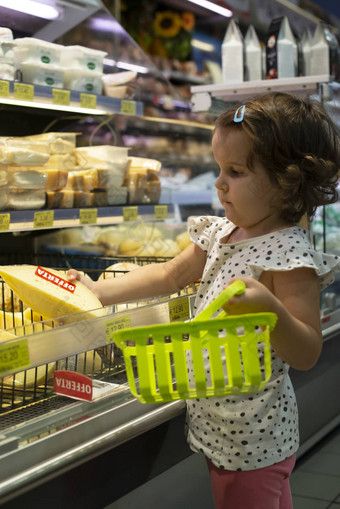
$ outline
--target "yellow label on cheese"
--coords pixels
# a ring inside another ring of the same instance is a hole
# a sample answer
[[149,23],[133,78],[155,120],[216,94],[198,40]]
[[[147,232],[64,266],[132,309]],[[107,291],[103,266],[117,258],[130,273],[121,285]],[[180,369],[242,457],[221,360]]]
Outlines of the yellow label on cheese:
[[190,314],[189,299],[188,297],[181,297],[183,298],[176,299],[172,301],[169,301],[169,314],[170,322],[179,321],[184,321],[190,318]]
[[52,100],[53,104],[60,105],[68,106],[70,103],[70,90],[54,89],[52,91]]
[[5,214],[0,214],[0,231],[4,231],[9,230],[10,222],[10,214],[8,213],[3,213]]
[[28,345],[27,339],[24,338],[17,341],[12,341],[9,343],[4,344],[0,344],[0,376],[19,370],[24,369],[30,366],[29,354]]
[[167,219],[168,215],[168,206],[166,205],[155,205],[154,207],[154,211],[155,219]]
[[54,220],[54,212],[53,210],[49,210],[47,211],[38,211],[34,213],[34,228],[48,228],[53,226]]
[[16,99],[29,101],[33,101],[34,99],[34,85],[19,83],[15,82],[14,85],[14,98]]
[[131,207],[124,207],[123,210],[123,217],[124,221],[136,221],[138,218],[138,208],[137,206],[133,206]]
[[10,86],[8,81],[0,80],[0,96],[3,97],[9,97],[10,93]]
[[136,103],[133,101],[125,100],[121,100],[121,106],[120,111],[121,113],[135,115],[136,113]]
[[98,209],[80,209],[79,212],[79,220],[80,224],[92,224],[97,222]]
[[114,340],[114,333],[121,330],[129,328],[131,328],[131,319],[130,315],[126,315],[106,321],[105,324],[106,343],[109,344],[113,342]]
[[96,109],[97,105],[97,96],[92,94],[81,93],[80,96],[80,106],[84,108]]

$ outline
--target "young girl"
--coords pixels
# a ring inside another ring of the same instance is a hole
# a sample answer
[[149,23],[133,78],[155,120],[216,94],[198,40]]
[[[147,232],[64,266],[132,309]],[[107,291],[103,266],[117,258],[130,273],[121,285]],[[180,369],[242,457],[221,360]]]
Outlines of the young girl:
[[309,369],[317,362],[322,346],[319,304],[320,290],[332,282],[334,272],[340,268],[337,257],[316,252],[309,243],[309,231],[296,225],[305,214],[311,218],[317,206],[334,202],[337,198],[336,187],[340,162],[336,128],[318,103],[307,102],[288,94],[268,93],[248,101],[244,105],[232,108],[217,119],[212,142],[214,156],[221,170],[215,185],[226,217],[199,217],[191,221],[189,230],[193,244],[171,261],[141,267],[120,278],[94,282],[74,270],[68,271],[69,279],[81,280],[96,294],[104,305],[175,291],[201,278],[194,311],[199,313],[234,279],[243,280],[246,285],[245,293],[230,300],[224,308],[230,314],[264,311],[275,312],[279,319],[271,336],[273,376],[264,390],[254,394],[192,400],[187,401],[188,443],[194,451],[203,453],[207,458],[216,508],[247,509],[291,509],[292,505],[289,481],[299,443],[297,405],[288,373],[289,366],[303,370]]

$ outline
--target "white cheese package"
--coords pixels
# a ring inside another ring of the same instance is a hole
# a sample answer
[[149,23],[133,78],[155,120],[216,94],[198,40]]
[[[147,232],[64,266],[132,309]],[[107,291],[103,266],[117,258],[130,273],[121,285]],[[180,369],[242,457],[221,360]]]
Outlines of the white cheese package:
[[76,148],[75,153],[78,169],[111,169],[119,171],[124,171],[128,162],[128,148],[124,147],[119,147],[107,145],[98,145],[96,146],[88,146]]
[[64,71],[64,83],[65,87],[72,90],[100,95],[102,92],[102,73],[93,71],[76,69],[72,69],[66,68]]
[[7,208],[11,210],[27,210],[40,209],[45,207],[46,199],[46,194],[44,190],[33,190],[31,189],[29,190],[8,189],[4,192],[7,196]]
[[32,142],[44,142],[49,144],[50,148],[50,152],[51,156],[57,154],[69,154],[75,149],[76,145],[76,138],[79,133],[69,132],[47,132],[39,134],[28,136],[23,137],[24,140]]
[[105,56],[107,56],[107,52],[102,51],[93,49],[78,45],[74,45],[72,46],[63,46],[61,53],[61,65],[65,68],[78,69],[82,69],[94,72],[103,73],[103,61]]
[[20,166],[38,166],[46,164],[49,160],[50,156],[50,147],[48,143],[40,142],[33,142],[27,141],[19,137],[0,137],[0,164]]
[[29,83],[37,85],[54,87],[59,88],[63,88],[64,84],[64,70],[61,66],[51,65],[46,66],[46,64],[42,63],[28,62],[24,62],[20,64],[20,70],[22,74],[22,78],[23,82]]
[[11,189],[33,189],[31,190],[39,189],[47,191],[57,191],[64,188],[67,184],[68,178],[68,172],[61,170],[48,169],[44,170],[36,169],[32,169],[35,167],[8,167],[7,172],[8,188]]
[[59,65],[61,52],[63,46],[61,45],[45,41],[37,38],[29,37],[15,39],[15,45],[14,52],[16,63],[20,64],[24,62],[30,62],[41,63],[46,66],[51,65]]
[[[47,318],[56,318],[65,317],[62,323],[68,323],[76,320],[93,318],[105,315],[105,311],[97,297],[85,286],[78,281],[74,282],[68,281],[64,271],[59,271],[54,269],[31,265],[6,265],[0,267],[0,275],[17,296],[29,307],[34,311]],[[71,316],[78,313],[82,314],[78,316]]]

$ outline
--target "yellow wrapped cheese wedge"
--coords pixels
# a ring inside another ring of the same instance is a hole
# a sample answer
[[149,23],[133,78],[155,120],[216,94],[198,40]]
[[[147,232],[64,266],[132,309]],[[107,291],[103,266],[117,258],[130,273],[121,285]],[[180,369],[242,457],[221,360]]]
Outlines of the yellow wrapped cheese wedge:
[[[3,378],[3,382],[5,386],[13,386],[18,389],[24,386],[28,387],[33,386],[37,386],[45,383],[52,378],[53,373],[55,369],[56,363],[55,362],[47,364],[41,366],[16,373],[13,375],[9,375]],[[9,332],[4,330],[0,330],[0,342],[7,341],[7,340],[16,338],[17,336]]]
[[[99,300],[86,286],[79,282],[71,282],[67,280],[64,272],[53,269],[38,266],[28,265],[6,265],[0,267],[0,274],[5,281],[26,305],[31,308],[36,312],[47,318],[68,317],[62,320],[66,323],[81,319],[93,318],[104,315],[104,311]],[[76,313],[82,313],[82,315],[77,317],[67,316]]]

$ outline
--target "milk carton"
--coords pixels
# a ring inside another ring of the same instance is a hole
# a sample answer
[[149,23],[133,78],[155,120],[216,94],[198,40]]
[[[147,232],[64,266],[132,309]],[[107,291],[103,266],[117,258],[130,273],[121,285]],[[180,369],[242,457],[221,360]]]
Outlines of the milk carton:
[[327,26],[319,24],[316,29],[312,40],[310,54],[310,71],[311,75],[330,74],[335,80],[339,80],[339,45],[337,39]]
[[303,60],[303,75],[308,76],[311,74],[311,52],[312,36],[311,32],[309,28],[307,28],[303,33],[301,39],[302,58]]
[[243,43],[243,38],[238,26],[235,21],[231,18],[222,45],[222,77],[223,83],[238,82],[242,82],[244,78],[244,66]]
[[245,70],[245,80],[247,81],[262,80],[262,53],[260,43],[257,35],[253,25],[250,25],[247,31],[244,41]]
[[281,17],[273,20],[270,26],[266,42],[266,61],[267,65],[266,74],[267,79],[294,77],[296,73],[297,59],[297,53],[296,42],[287,17]]

